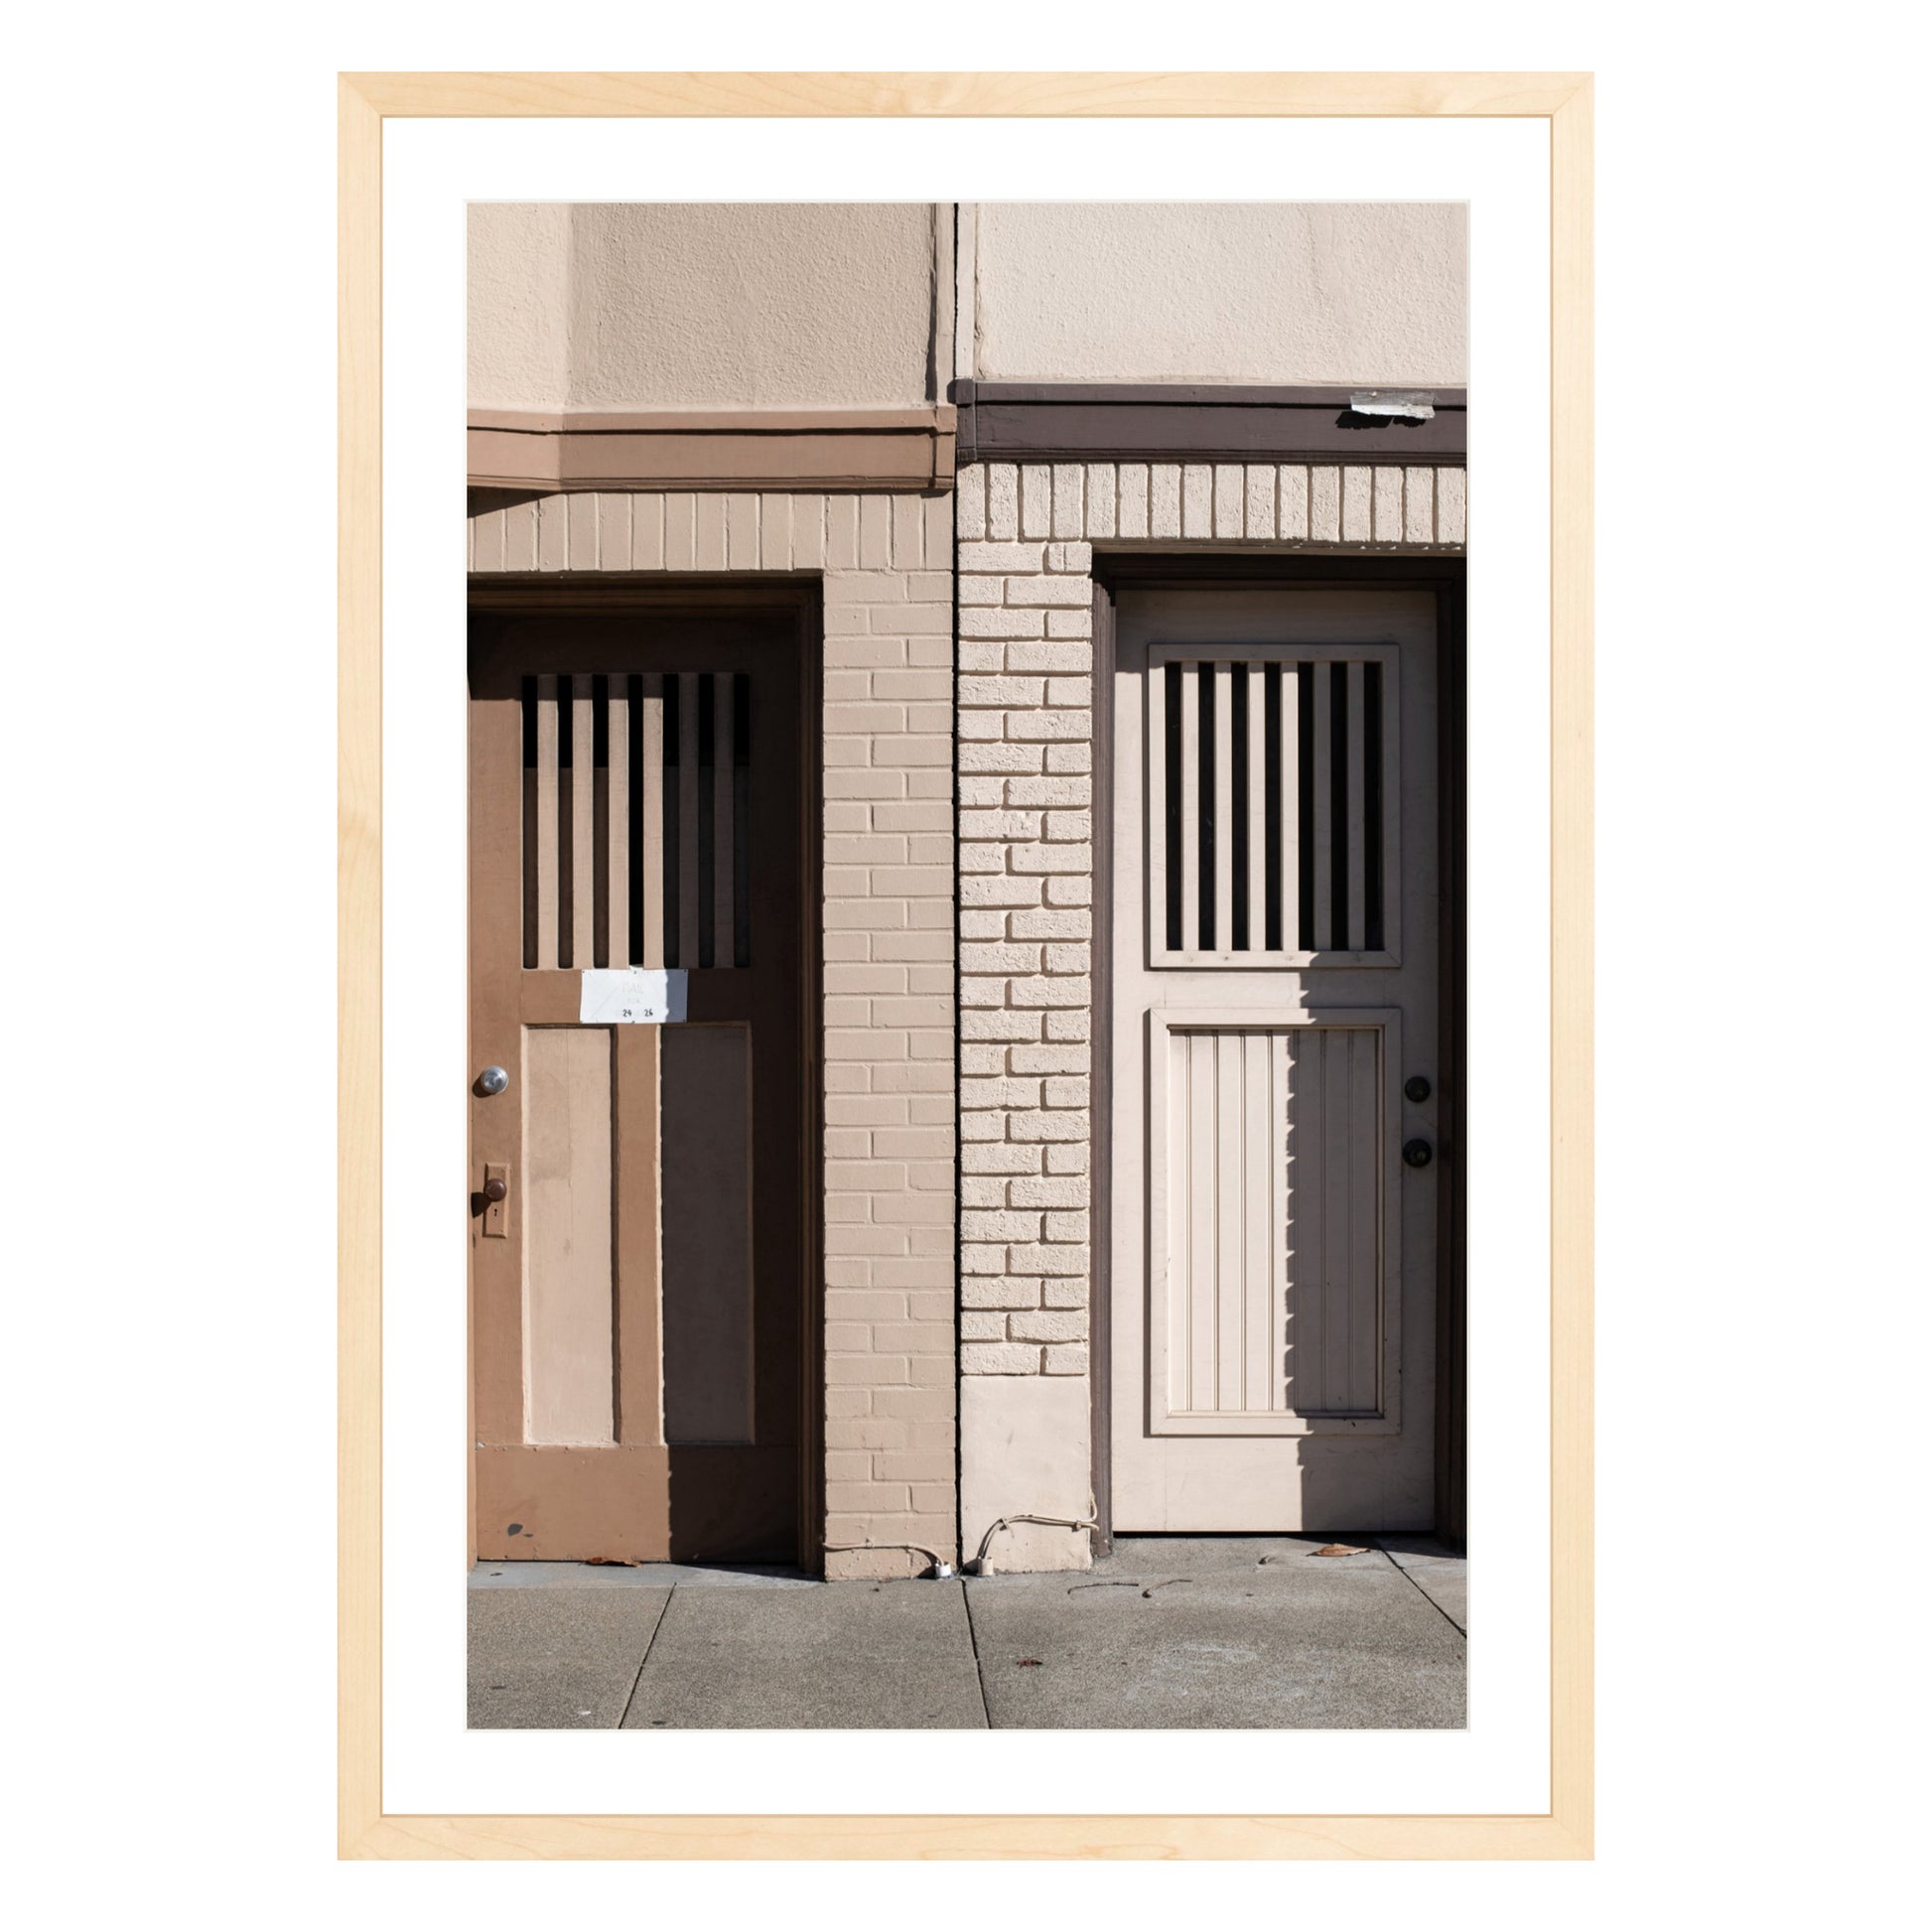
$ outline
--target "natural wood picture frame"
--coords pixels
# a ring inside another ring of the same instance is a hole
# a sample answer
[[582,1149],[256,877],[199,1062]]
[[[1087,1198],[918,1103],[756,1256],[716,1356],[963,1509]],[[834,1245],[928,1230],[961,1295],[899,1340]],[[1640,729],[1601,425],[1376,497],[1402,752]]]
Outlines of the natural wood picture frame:
[[[1592,1831],[1592,78],[1587,73],[357,73],[339,76],[339,1855],[351,1859],[1589,1859]],[[1551,1805],[1547,1813],[1508,1816],[397,1816],[381,1808],[381,167],[383,121],[391,117],[1410,117],[1543,118],[1551,129],[1552,483]]]

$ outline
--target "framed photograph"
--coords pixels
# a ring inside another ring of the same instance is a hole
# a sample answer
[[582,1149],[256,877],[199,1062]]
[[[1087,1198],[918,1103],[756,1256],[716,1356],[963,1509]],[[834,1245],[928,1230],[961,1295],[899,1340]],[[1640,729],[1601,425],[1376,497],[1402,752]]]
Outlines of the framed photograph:
[[[1591,1855],[1591,130],[1588,74],[347,74],[341,77],[341,1856],[349,1859],[1588,1859]],[[944,1732],[943,1749],[880,1750],[876,1731]]]

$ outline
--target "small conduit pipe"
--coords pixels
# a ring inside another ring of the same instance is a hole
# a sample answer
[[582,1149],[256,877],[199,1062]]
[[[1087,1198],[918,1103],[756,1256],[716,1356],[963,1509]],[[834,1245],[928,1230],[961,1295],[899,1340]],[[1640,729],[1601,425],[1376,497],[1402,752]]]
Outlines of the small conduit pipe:
[[1090,1494],[1088,1518],[1079,1520],[1028,1513],[1019,1513],[997,1519],[987,1529],[975,1558],[964,1566],[965,1574],[982,1577],[997,1574],[988,1554],[994,1538],[999,1532],[1017,1524],[1025,1523],[1089,1531],[1098,1530],[1096,1502]]
[[919,1555],[927,1559],[929,1567],[925,1575],[934,1580],[951,1579],[956,1574],[951,1559],[923,1546],[906,1543],[889,1543],[884,1545],[870,1544],[860,1545],[822,1545],[826,1554],[901,1551]]

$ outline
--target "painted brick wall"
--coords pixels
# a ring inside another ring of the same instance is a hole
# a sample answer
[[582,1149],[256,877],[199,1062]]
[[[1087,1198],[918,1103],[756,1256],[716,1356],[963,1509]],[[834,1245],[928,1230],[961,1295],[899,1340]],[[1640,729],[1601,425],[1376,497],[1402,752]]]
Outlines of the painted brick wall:
[[952,634],[952,500],[948,495],[624,492],[578,492],[481,508],[469,521],[473,571],[813,571],[824,577],[825,1471],[828,1545],[880,1546],[828,1555],[831,1577],[904,1577],[926,1560],[886,1545],[917,1543],[949,1557],[955,1552],[955,1027]]
[[[1180,551],[1262,543],[1281,551],[1456,551],[1464,545],[1465,473],[1433,467],[1075,464],[972,465],[958,473],[961,1311],[963,1531],[969,1556],[990,1520],[1014,1512],[1081,1514],[1091,1469],[1085,1384],[1089,1365],[1092,812],[1092,562],[1094,546]],[[1000,1557],[1014,1568],[1085,1567],[1085,1534],[1027,1525],[1010,1532]],[[992,1378],[1079,1378],[1078,1390],[998,1388]]]

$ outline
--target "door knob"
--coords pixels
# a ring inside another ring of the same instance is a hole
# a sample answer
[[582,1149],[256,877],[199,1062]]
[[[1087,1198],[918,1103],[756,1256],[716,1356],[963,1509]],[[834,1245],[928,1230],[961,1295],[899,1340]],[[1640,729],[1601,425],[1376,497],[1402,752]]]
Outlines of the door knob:
[[1432,1090],[1431,1084],[1426,1076],[1414,1075],[1405,1082],[1404,1095],[1412,1104],[1421,1105],[1430,1098]]
[[474,1089],[481,1097],[492,1097],[505,1091],[508,1085],[508,1073],[499,1065],[490,1065],[482,1070],[476,1081]]
[[1405,1164],[1416,1170],[1428,1167],[1433,1159],[1433,1151],[1429,1142],[1419,1137],[1406,1142],[1401,1152]]
[[483,1186],[483,1233],[488,1237],[505,1238],[507,1233],[507,1213],[506,1204],[509,1182],[509,1168],[507,1164],[485,1163]]

